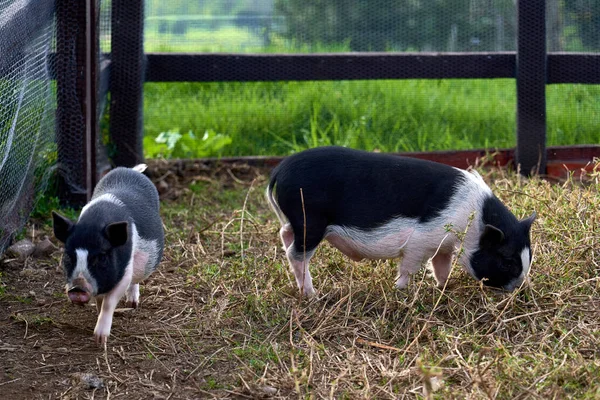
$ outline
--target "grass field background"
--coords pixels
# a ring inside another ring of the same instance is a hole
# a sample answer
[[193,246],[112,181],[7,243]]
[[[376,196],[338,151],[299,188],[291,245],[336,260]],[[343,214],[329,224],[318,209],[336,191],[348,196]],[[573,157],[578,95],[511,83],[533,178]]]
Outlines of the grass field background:
[[[403,80],[300,82],[212,83],[146,83],[144,99],[145,152],[148,157],[187,157],[262,155],[284,155],[310,147],[333,144],[365,149],[397,152],[457,149],[514,147],[516,142],[516,103],[515,82],[511,79],[492,80]],[[547,90],[547,145],[600,144],[600,85],[548,85]],[[156,139],[163,131],[176,134],[169,150],[166,143],[157,143]]]
[[[364,149],[395,152],[485,148],[492,149],[514,147],[516,142],[516,85],[514,79],[473,80],[405,80],[290,82],[146,83],[144,89],[144,147],[147,157],[184,158],[259,155],[285,155],[311,147],[334,144]],[[158,21],[150,18],[145,33],[145,52],[317,53],[350,51],[348,43],[324,46],[317,43],[310,46],[295,43],[274,32],[270,32],[268,42],[260,31],[244,29],[220,21],[218,28],[188,29],[184,35],[160,31]],[[547,85],[547,145],[600,144],[600,85]]]

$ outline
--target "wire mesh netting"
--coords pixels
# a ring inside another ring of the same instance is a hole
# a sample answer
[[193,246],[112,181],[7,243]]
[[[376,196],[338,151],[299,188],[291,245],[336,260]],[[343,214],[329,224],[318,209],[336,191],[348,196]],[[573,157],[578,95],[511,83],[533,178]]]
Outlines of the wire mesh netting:
[[[422,151],[476,148],[503,148],[515,146],[516,89],[513,79],[446,81],[448,80],[213,83],[146,83],[145,88],[145,152],[150,156],[198,157],[224,155],[281,154],[316,145],[337,144],[387,151]],[[219,53],[432,52],[482,52],[515,51],[517,46],[517,13],[515,0],[428,0],[418,1],[377,0],[368,2],[359,0],[240,0],[195,2],[191,1],[167,2],[148,0],[145,12],[145,52]],[[559,85],[548,89],[548,145],[596,143],[600,141],[600,89],[593,85]],[[547,51],[600,52],[600,2],[593,0],[546,1]],[[347,68],[357,68],[356,64],[348,63]],[[262,75],[269,80],[266,68]]]
[[513,0],[489,1],[417,1],[377,0],[373,1],[351,0],[320,1],[280,0],[242,1],[200,2],[185,1],[169,4],[157,1],[147,1],[146,43],[148,51],[211,52],[278,52],[395,51],[502,51],[515,49],[515,5]]
[[48,57],[51,49],[53,36],[53,1],[21,1],[0,1],[0,87],[0,253],[4,250],[13,236],[22,226],[32,209],[37,193],[40,193],[47,182],[56,157],[56,148],[54,144],[54,114],[55,104],[54,87],[50,78],[50,71],[53,66]]
[[[56,44],[55,48],[56,54],[55,76],[57,85],[56,140],[58,149],[59,189],[67,201],[73,204],[84,202],[87,195],[87,160],[85,114],[86,85],[85,81],[86,39],[85,25],[86,17],[86,2],[78,0],[56,0]],[[109,89],[109,75],[107,71],[110,61],[111,37],[111,1],[97,1],[96,20],[97,43],[97,95],[96,109],[98,120],[102,121],[102,126],[106,128],[107,93]],[[100,133],[96,139],[95,152],[96,170],[100,174],[108,170],[110,166],[104,137]]]

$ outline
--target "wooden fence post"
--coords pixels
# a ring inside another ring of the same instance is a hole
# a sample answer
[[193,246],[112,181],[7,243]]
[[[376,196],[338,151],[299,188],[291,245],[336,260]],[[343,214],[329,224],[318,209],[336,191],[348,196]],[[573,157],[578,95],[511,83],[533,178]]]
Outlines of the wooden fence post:
[[59,183],[59,196],[62,202],[73,205],[81,205],[90,199],[96,180],[95,149],[98,121],[96,108],[97,86],[97,37],[96,32],[97,0],[88,0],[84,2],[76,0],[56,0],[56,76],[57,86],[56,137],[58,149]]
[[516,76],[517,98],[517,132],[516,163],[520,165],[521,173],[527,175],[538,172],[545,173],[546,167],[546,107],[545,92],[547,77],[545,9],[545,0],[518,0],[518,27]]
[[110,135],[116,151],[112,158],[113,162],[118,166],[131,167],[143,161],[143,93],[144,59],[143,44],[144,0],[112,0],[111,19],[111,61],[110,84]]

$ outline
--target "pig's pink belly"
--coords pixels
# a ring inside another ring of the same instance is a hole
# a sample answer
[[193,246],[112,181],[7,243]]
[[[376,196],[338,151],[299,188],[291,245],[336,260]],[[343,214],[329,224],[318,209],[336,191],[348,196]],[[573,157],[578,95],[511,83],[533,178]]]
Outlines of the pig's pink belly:
[[402,253],[402,251],[415,229],[407,229],[399,232],[375,239],[371,239],[367,236],[360,238],[353,238],[332,232],[326,235],[325,239],[344,254],[354,261],[359,261],[363,259],[390,259],[399,257]]

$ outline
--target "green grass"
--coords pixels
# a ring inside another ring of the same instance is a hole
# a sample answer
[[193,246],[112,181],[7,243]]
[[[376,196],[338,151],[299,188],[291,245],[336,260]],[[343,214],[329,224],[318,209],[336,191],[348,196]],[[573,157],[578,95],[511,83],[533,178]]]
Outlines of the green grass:
[[[217,83],[146,83],[145,88],[144,111],[145,137],[144,146],[147,157],[182,158],[255,155],[284,155],[311,147],[334,144],[363,149],[398,152],[482,148],[495,149],[515,146],[516,93],[514,79],[491,80],[394,80],[364,81]],[[189,28],[185,34],[159,33],[157,23],[147,25],[145,36],[145,52],[160,52],[318,53],[350,51],[347,43],[331,46],[298,44],[285,39],[271,31],[269,44],[265,46],[263,37],[255,32],[229,25],[213,29]],[[547,86],[547,145],[600,144],[600,85],[569,85]],[[180,139],[170,148],[154,140],[163,132]],[[202,141],[206,131],[212,136],[208,141]]]
[[[365,149],[397,152],[479,148],[515,147],[515,125],[516,105],[514,80],[439,80],[300,82],[218,83],[146,83],[145,88],[144,113],[146,154],[150,157],[178,157],[264,155],[284,155],[307,148],[333,144]],[[600,85],[551,85],[547,90],[548,145],[600,144]],[[199,139],[207,131],[231,138],[231,143],[214,149],[202,147],[202,152],[180,151],[175,154],[168,152],[165,144],[155,143],[155,137],[165,131],[174,131],[186,136],[190,131]]]

